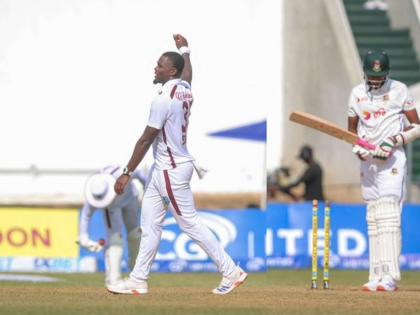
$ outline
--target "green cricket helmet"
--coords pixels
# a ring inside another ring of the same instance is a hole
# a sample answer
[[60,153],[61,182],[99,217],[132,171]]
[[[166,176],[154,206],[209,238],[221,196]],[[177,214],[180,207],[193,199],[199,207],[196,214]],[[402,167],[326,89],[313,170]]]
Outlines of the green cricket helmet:
[[387,79],[389,73],[390,65],[389,58],[387,53],[383,51],[377,51],[371,50],[367,52],[367,53],[364,59],[363,66],[363,70],[365,75],[365,79],[368,86],[372,89],[378,89],[383,86]]

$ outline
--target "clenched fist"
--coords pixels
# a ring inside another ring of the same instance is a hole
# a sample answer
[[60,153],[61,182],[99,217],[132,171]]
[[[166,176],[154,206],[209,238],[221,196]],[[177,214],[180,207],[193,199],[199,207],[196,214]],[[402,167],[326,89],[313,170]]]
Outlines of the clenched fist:
[[188,43],[186,39],[186,38],[179,34],[174,34],[173,37],[175,41],[176,46],[178,49],[182,47],[188,47]]

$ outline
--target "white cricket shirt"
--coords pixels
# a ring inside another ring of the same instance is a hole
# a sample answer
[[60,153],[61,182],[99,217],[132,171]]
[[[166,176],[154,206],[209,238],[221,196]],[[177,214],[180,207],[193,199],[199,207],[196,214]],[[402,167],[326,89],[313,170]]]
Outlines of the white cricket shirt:
[[153,142],[153,153],[155,161],[155,166],[157,169],[164,170],[176,168],[177,164],[195,160],[189,153],[187,147],[187,135],[190,113],[193,100],[190,84],[180,79],[174,79],[167,82],[163,85],[161,90],[152,103],[148,122],[148,126],[161,130]]
[[348,117],[358,117],[359,121],[357,131],[359,137],[364,139],[377,146],[381,141],[387,137],[392,136],[403,130],[405,125],[404,111],[409,111],[415,109],[414,99],[409,95],[407,86],[403,83],[395,80],[388,79],[382,87],[377,90],[373,90],[369,92],[366,84],[362,83],[353,88],[348,103]]

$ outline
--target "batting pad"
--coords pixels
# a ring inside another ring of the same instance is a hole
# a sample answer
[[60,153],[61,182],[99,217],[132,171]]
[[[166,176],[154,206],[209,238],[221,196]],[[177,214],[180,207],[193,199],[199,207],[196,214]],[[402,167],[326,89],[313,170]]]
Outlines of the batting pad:
[[382,274],[383,276],[387,274],[391,276],[395,280],[400,280],[399,258],[401,251],[401,231],[400,227],[401,215],[401,209],[399,201],[394,197],[382,197],[376,203],[376,219],[378,231],[378,235],[380,256],[380,262]]
[[109,238],[109,246],[105,252],[105,281],[107,285],[111,284],[111,285],[116,283],[122,279],[121,272],[121,265],[123,254],[123,243],[121,235],[118,233],[113,233]]
[[137,227],[128,232],[127,239],[129,263],[130,272],[133,269],[135,264],[139,249],[141,236],[141,228]]
[[371,202],[367,203],[366,218],[368,230],[369,248],[369,281],[378,280],[382,279],[380,264],[380,255],[379,244],[378,229],[376,219],[376,202]]

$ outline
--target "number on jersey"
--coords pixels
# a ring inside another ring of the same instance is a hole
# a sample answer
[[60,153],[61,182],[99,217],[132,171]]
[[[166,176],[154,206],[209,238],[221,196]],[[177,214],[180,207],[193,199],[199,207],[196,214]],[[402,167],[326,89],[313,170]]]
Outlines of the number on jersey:
[[189,121],[190,112],[192,104],[192,101],[184,101],[183,104],[182,109],[183,107],[184,116],[183,114],[184,120],[182,126],[182,145],[186,145],[187,141],[187,133]]

